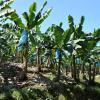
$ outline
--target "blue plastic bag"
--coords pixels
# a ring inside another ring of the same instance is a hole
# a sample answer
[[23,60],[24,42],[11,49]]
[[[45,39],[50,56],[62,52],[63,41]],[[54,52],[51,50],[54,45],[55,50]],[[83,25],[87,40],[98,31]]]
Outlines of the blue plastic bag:
[[19,42],[17,46],[17,51],[21,51],[24,44],[26,44],[28,40],[28,34],[26,30],[24,29],[22,32]]
[[56,51],[56,59],[60,59],[61,57],[61,52],[59,48],[57,48]]
[[96,66],[100,67],[100,61],[97,61],[96,64]]
[[76,58],[76,61],[75,59],[76,64],[81,64],[81,62],[80,58]]

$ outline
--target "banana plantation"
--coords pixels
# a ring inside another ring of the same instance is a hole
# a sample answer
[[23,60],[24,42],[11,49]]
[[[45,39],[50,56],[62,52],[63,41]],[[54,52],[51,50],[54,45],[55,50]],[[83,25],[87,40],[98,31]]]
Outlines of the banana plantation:
[[100,44],[99,46],[100,38],[100,29],[94,29],[94,31],[89,33],[83,32],[83,25],[85,20],[85,16],[81,16],[79,20],[80,20],[79,24],[75,25],[74,23],[74,19],[70,14],[67,18],[69,26],[64,29],[62,22],[57,25],[52,23],[52,25],[47,28],[45,32],[42,32],[40,27],[42,24],[48,17],[51,13],[53,9],[49,8],[45,8],[47,1],[45,1],[41,8],[37,10],[38,4],[34,2],[27,8],[27,12],[23,12],[20,18],[15,9],[14,10],[11,6],[14,1],[12,0],[0,0],[0,100],[100,100]]

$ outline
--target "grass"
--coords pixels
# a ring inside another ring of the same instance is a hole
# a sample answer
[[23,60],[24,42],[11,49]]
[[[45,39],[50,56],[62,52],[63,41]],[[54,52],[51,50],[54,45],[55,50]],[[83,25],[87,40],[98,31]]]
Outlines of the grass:
[[80,83],[80,84],[73,85],[69,85],[65,84],[62,82],[57,82],[55,83],[53,84],[55,85],[50,86],[47,88],[46,89],[43,85],[42,89],[40,86],[37,86],[37,89],[36,87],[34,88],[27,87],[21,88],[17,89],[19,88],[13,88],[8,90],[8,88],[2,89],[4,88],[0,89],[0,100],[90,100],[88,99],[93,100],[99,100],[100,96],[100,87],[96,86],[87,86]]

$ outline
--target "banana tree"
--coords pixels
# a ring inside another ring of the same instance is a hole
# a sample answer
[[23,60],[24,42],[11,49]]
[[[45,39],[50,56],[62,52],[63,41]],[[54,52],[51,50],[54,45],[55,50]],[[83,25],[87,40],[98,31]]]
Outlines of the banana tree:
[[94,84],[95,83],[95,79],[96,69],[96,59],[95,55],[99,54],[98,53],[92,50],[90,51],[89,51],[85,57],[85,62],[88,62],[89,64],[88,72],[89,82],[88,80],[89,84]]
[[[95,49],[98,41],[99,41],[100,35],[98,34],[100,34],[97,30],[97,32],[95,31],[94,33],[90,34],[90,36],[88,36],[88,39],[86,36],[87,41],[86,39],[87,43],[87,47],[86,45],[87,53],[85,54],[90,55],[86,58],[89,59],[90,63],[89,70],[89,74],[88,72],[89,76],[89,81],[90,85],[92,83],[94,83],[95,79],[95,75],[96,63],[96,59],[95,55],[98,55],[99,54],[98,49]],[[93,63],[93,70],[94,68],[93,73],[93,78],[90,77],[92,77],[91,70],[92,72],[91,63]],[[90,39],[89,37],[90,37],[92,38]]]
[[69,30],[71,34],[66,43],[64,46],[64,49],[70,52],[72,59],[71,66],[72,66],[71,70],[72,68],[72,77],[76,80],[77,80],[76,73],[76,67],[75,60],[78,55],[78,50],[79,52],[80,48],[82,48],[82,45],[85,40],[85,39],[82,38],[86,35],[85,34],[82,30],[83,25],[84,21],[84,16],[82,16],[79,24],[77,27],[75,26],[73,21],[73,17],[69,15],[68,17],[69,25]]
[[65,31],[63,30],[61,26],[62,26],[61,22],[59,26],[53,24],[51,27],[51,28],[49,33],[54,42],[54,48],[56,51],[56,58],[58,61],[58,63],[57,72],[58,70],[57,75],[58,81],[60,78],[61,71],[60,71],[62,59],[62,55],[64,54],[64,50],[65,48],[64,47],[69,39],[71,35],[71,33],[69,29]]
[[9,36],[4,36],[4,32],[5,33],[2,29],[0,32],[0,62],[4,61],[3,62],[5,61],[3,60],[7,58],[5,56],[7,55],[4,55],[8,53],[9,46],[6,41],[6,40],[8,37]]
[[[2,30],[0,32],[0,45],[1,49],[0,47],[1,54],[0,52],[1,60],[3,59],[9,60],[8,59],[10,60],[11,58],[12,55],[13,57],[14,53],[15,52],[12,52],[14,49],[15,40],[14,42],[15,36],[13,33],[14,32],[9,31],[6,29],[2,28]],[[3,61],[4,61],[5,60],[3,60]]]
[[[12,13],[16,11],[9,6],[13,3],[13,0],[9,0],[5,1],[1,0],[0,3],[0,57],[1,55],[0,59],[2,60],[2,57],[6,56],[7,55],[10,48],[9,47],[8,42],[7,44],[6,40],[10,38],[10,35],[6,34],[6,29],[1,27],[2,23],[3,25],[7,19],[7,17]],[[10,40],[8,40],[8,41],[9,41]],[[7,53],[7,54],[6,55],[6,53]],[[6,58],[7,57],[5,57],[5,58]]]
[[[95,46],[96,46],[98,41],[100,40],[100,36],[99,29],[96,30],[92,33],[84,34],[84,36],[82,38],[86,40],[83,42],[81,42],[82,49],[78,51],[79,58],[80,56],[82,60],[82,70],[83,78],[85,78],[84,72],[85,70],[85,63],[87,62],[86,59],[91,58],[86,56],[92,51],[90,50],[93,50]],[[91,77],[91,70],[90,72],[91,68],[91,64],[89,67],[90,71],[89,69],[89,77]],[[88,60],[90,64],[92,63],[90,62],[92,61]],[[92,64],[95,65],[95,64],[96,63]],[[80,44],[80,43],[79,42],[79,44]],[[94,67],[94,69],[95,69],[95,68]],[[91,81],[91,78],[90,79]]]
[[83,39],[78,39],[74,40],[74,33],[73,33],[70,38],[70,39],[66,44],[64,48],[69,51],[72,57],[72,77],[76,80],[77,80],[76,73],[76,65],[75,60],[77,56],[77,49],[78,51],[81,47],[82,49],[81,45],[77,44],[80,42],[83,42],[85,40]]
[[[50,55],[48,56],[48,60],[50,60],[50,58],[51,56],[50,56],[52,54],[52,49],[55,49],[56,50],[56,54],[58,54],[59,51],[59,55],[61,55],[61,49],[62,49],[62,38],[63,38],[63,32],[65,31],[61,28],[61,26],[58,26],[53,24],[52,26],[48,28],[48,30],[46,31],[46,33],[48,36],[47,36],[47,41],[50,40],[49,42],[46,42],[46,40],[45,40],[45,44],[44,45],[49,50]],[[58,63],[60,63],[58,64],[58,69],[57,70],[58,70],[58,75],[57,76],[58,77],[58,81],[60,77],[60,74],[62,74],[60,73],[60,67],[61,67],[61,56],[58,57]],[[58,55],[57,55],[58,56]]]
[[45,56],[47,59],[47,65],[45,65],[49,68],[53,67],[52,64],[53,59],[52,61],[53,58],[53,53],[52,55],[53,49],[55,45],[54,41],[51,35],[51,27],[49,27],[46,31],[44,35],[42,45],[44,49],[45,47]]
[[44,35],[40,30],[40,27],[38,26],[37,25],[35,29],[37,30],[32,30],[31,32],[30,39],[32,42],[32,44],[31,45],[36,48],[36,60],[37,64],[36,64],[38,68],[38,72],[42,71],[41,70],[41,61],[42,57],[40,55],[42,54],[41,50],[42,52],[42,44],[44,40],[43,41]]
[[[72,59],[74,68],[75,70],[75,57],[74,53],[76,53],[76,49],[81,48],[81,46],[77,43],[85,41],[82,39],[77,39],[78,37],[76,34],[74,25],[73,20],[71,16],[67,17],[69,18],[69,29],[68,29],[65,31],[61,28],[62,24],[58,25],[60,26],[54,25],[52,25],[50,30],[49,34],[51,37],[53,39],[56,50],[57,57],[59,62],[57,63],[59,63],[58,66],[58,80],[60,76],[60,68],[62,56],[63,53],[64,55],[64,50],[70,50],[70,52],[73,56],[73,61]],[[80,29],[83,23],[83,20],[81,20],[81,25],[80,23],[79,28],[77,28],[77,31],[81,31],[79,29]],[[83,16],[82,18],[84,19]],[[74,77],[75,79],[75,76]]]
[[95,49],[94,47],[92,51],[91,49],[91,56],[93,63],[93,70],[92,79],[92,83],[95,83],[95,79],[96,71],[96,62],[99,62],[98,58],[100,58],[97,56],[100,56],[100,47],[99,49],[96,45]]
[[[20,62],[21,58],[20,60],[21,57],[16,57],[18,56],[16,50],[16,46],[18,43],[20,36],[20,28],[19,28],[13,23],[8,23],[2,22],[4,23],[0,24],[0,28],[1,26],[2,30],[5,30],[5,35],[9,36],[9,43],[7,38],[7,41],[8,43],[11,49],[10,48],[10,53],[9,58],[13,60],[14,61],[18,61],[19,60]],[[13,59],[13,58],[14,58],[15,59]]]
[[[28,14],[27,12],[25,12],[22,14],[24,19],[25,19],[26,23],[26,24],[23,23],[21,19],[21,17],[20,19],[17,13],[15,13],[15,12],[10,15],[9,19],[13,21],[16,25],[17,26],[21,28],[22,29],[26,30],[27,33],[26,34],[29,38],[32,43],[34,44],[34,41],[31,40],[34,40],[34,37],[31,33],[31,29],[34,29],[35,31],[36,26],[39,26],[49,15],[51,11],[51,9],[49,9],[42,14],[42,12],[47,3],[47,0],[43,5],[41,9],[40,9],[38,13],[36,13],[37,7],[37,6],[36,2],[34,2],[30,5]],[[27,68],[28,54],[28,39],[27,42],[23,43],[22,46],[23,46],[25,50],[25,55],[24,57],[26,60],[25,66],[24,69],[25,74],[27,72]],[[27,46],[27,50],[26,48]]]

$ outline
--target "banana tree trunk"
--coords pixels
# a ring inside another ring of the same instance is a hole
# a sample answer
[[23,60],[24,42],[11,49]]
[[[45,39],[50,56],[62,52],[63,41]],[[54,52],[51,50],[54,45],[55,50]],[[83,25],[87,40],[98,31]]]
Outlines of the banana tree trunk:
[[24,72],[27,73],[27,65],[28,61],[26,56],[24,59],[25,59],[24,62],[25,60],[24,64],[25,62]]
[[92,75],[91,70],[91,64],[89,64],[89,73],[88,71],[89,77],[89,83],[91,83],[91,75],[92,77],[91,73]]
[[93,74],[93,78],[92,79],[93,83],[95,83],[95,79],[96,69],[96,64],[94,62]]
[[47,63],[47,67],[50,68],[52,67],[51,60],[52,55],[51,57],[52,53],[51,49],[48,50]]
[[21,57],[21,63],[25,62],[24,61],[23,54]]
[[58,66],[57,71],[57,79],[59,82],[60,78],[61,72],[60,70],[62,57],[61,50],[62,49],[58,48],[56,50],[56,57],[58,61],[58,65],[57,68]]
[[74,77],[73,73],[74,75],[73,70],[73,62],[71,61],[70,67],[71,65],[70,69],[71,73],[71,77],[74,78]]
[[59,59],[58,66],[58,72],[57,76],[58,82],[60,79],[61,73],[60,69],[61,65],[61,59]]
[[85,77],[85,65],[83,60],[82,69],[82,76],[84,80]]
[[77,65],[76,68],[76,77],[79,82],[80,79],[79,77],[80,73],[80,65]]
[[37,47],[37,62],[38,72],[42,71],[41,70],[40,61],[40,50],[39,49],[41,48]]
[[66,66],[66,77],[68,74],[68,66]]
[[76,68],[75,59],[75,55],[72,55],[72,61],[73,73],[73,78],[76,80],[74,81],[78,80],[76,78]]
[[50,68],[50,63],[51,63],[50,59],[50,55],[48,55],[47,63],[47,67]]
[[85,72],[84,64],[83,62],[82,69],[82,71],[83,77]]
[[25,65],[24,70],[25,74],[27,74],[27,70],[28,60],[28,43],[24,46],[26,47],[25,54],[24,59],[25,57]]

